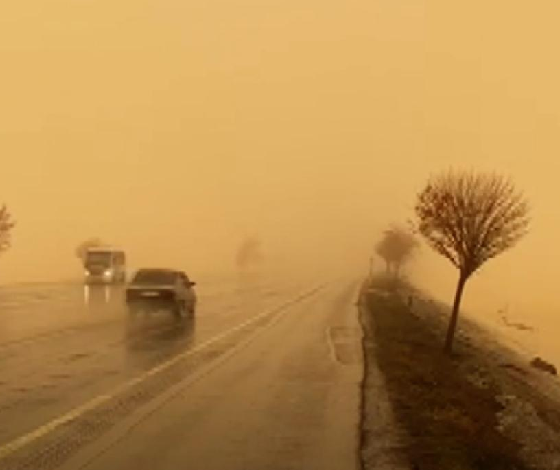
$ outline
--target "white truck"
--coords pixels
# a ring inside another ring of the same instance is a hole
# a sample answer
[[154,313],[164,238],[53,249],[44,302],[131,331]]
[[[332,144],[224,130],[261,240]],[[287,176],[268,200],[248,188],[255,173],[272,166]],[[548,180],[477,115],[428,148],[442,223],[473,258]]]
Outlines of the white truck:
[[87,249],[84,259],[84,270],[85,282],[89,284],[98,283],[110,284],[119,283],[124,283],[126,280],[126,256],[124,251],[120,249],[109,247],[92,247]]

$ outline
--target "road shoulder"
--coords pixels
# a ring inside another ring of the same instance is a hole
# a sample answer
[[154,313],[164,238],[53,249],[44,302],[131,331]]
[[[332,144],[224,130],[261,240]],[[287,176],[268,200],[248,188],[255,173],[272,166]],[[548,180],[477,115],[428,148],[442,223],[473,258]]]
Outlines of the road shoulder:
[[368,286],[364,284],[358,303],[360,321],[363,333],[364,371],[364,376],[362,384],[362,412],[361,435],[361,453],[362,469],[367,470],[371,469],[380,470],[406,470],[408,466],[403,447],[403,432],[394,415],[384,376],[380,369],[378,362],[378,344],[375,339],[375,327],[374,318],[370,313],[367,303],[366,292]]
[[[523,360],[499,344],[486,332],[467,321],[462,322],[453,357],[446,357],[441,351],[446,318],[434,302],[408,286],[391,287],[387,282],[378,279],[370,287],[362,314],[367,339],[376,346],[366,350],[366,362],[379,365],[395,418],[402,430],[397,436],[399,449],[409,462],[406,468],[423,469],[457,468],[463,470],[560,469],[560,451],[558,447],[560,424],[559,399],[552,381],[531,370]],[[367,439],[364,454],[364,469],[378,469],[374,454],[368,452]],[[366,425],[383,415],[375,407],[366,407]],[[366,404],[372,393],[366,386]],[[372,368],[368,366],[368,374],[372,375]],[[409,295],[415,300],[409,304]]]

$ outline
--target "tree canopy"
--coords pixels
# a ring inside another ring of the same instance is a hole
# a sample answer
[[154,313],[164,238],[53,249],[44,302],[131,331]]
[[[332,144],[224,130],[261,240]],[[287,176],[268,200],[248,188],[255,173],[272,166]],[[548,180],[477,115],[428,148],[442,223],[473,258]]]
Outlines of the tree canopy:
[[418,247],[418,242],[412,234],[404,228],[397,226],[393,226],[384,232],[383,236],[376,247],[376,253],[385,261],[387,268],[387,272],[392,270],[395,274],[399,273],[402,267],[412,256],[414,251]]
[[419,196],[415,209],[419,221],[418,230],[432,248],[452,262],[467,278],[489,260],[515,245],[526,234],[529,224],[529,206],[522,193],[516,190],[512,182],[508,179],[496,174],[483,174],[449,172],[431,179]]

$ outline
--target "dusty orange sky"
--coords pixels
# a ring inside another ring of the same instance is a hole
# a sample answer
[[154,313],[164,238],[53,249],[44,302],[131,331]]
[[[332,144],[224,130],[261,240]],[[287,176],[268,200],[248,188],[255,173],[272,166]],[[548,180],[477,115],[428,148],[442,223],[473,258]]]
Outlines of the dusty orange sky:
[[[514,299],[521,305],[548,309],[551,316],[560,303],[555,298],[560,250],[556,242],[560,226],[558,170],[559,162],[560,69],[555,59],[560,33],[555,23],[560,11],[558,2],[468,2],[424,1],[209,0],[202,2],[171,0],[28,0],[0,5],[0,160],[0,201],[6,201],[18,221],[12,250],[0,257],[0,281],[66,278],[80,274],[72,251],[79,241],[93,234],[127,247],[135,264],[178,264],[196,272],[231,268],[234,249],[245,234],[259,233],[273,259],[287,258],[332,269],[345,265],[363,270],[378,232],[388,223],[408,217],[415,193],[430,173],[453,166],[496,170],[510,174],[533,202],[533,233],[514,251],[489,265],[470,287],[469,304],[494,298],[492,306]],[[413,270],[421,282],[448,296],[454,280],[453,270],[424,249]]]

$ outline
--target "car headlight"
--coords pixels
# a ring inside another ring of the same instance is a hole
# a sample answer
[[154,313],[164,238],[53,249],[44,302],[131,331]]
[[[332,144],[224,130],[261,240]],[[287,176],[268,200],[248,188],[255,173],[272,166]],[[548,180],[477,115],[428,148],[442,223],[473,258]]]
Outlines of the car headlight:
[[91,273],[87,270],[85,270],[84,273],[85,276],[89,276],[90,274]]
[[104,272],[104,276],[109,277],[113,274],[112,270],[107,270]]

